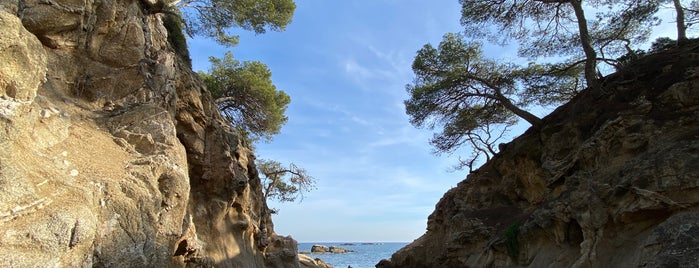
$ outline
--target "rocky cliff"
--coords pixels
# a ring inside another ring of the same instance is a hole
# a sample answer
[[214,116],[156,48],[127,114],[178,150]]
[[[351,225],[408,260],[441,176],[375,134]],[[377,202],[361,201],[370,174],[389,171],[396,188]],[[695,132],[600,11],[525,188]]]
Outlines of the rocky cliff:
[[541,130],[531,129],[510,143],[501,145],[499,154],[444,195],[429,218],[427,231],[423,236],[380,263],[378,267],[699,267],[699,44],[695,42],[680,48],[645,57],[623,70],[604,79],[601,89],[582,91],[580,95],[545,118]]
[[222,119],[210,96],[191,70],[181,62],[168,42],[168,33],[163,24],[163,14],[149,13],[150,0],[0,0],[0,106],[0,249],[0,263],[5,267],[283,267],[300,267],[294,239],[275,236],[270,218],[260,215],[265,204],[253,156],[241,139]]

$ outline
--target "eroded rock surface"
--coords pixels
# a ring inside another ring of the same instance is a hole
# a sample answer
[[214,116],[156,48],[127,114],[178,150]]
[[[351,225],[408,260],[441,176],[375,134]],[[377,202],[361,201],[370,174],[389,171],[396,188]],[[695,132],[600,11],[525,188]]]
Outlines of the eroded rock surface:
[[194,73],[180,62],[167,42],[167,31],[163,25],[163,14],[151,13],[148,8],[153,3],[131,0],[30,0],[10,1],[0,0],[0,121],[0,248],[0,263],[5,267],[264,267],[299,267],[295,240],[276,236],[270,217],[260,215],[266,205],[252,154],[235,131],[224,122],[209,95]]
[[300,254],[299,253],[300,265],[301,263],[301,268],[334,268],[334,266],[328,264],[319,258],[314,259],[306,255]]
[[429,218],[427,231],[423,236],[380,263],[379,267],[698,267],[697,215],[699,201],[699,44],[694,43],[644,58],[630,67],[605,79],[601,89],[583,91],[580,95],[545,118],[543,129],[531,129],[505,146],[503,151],[444,195]]

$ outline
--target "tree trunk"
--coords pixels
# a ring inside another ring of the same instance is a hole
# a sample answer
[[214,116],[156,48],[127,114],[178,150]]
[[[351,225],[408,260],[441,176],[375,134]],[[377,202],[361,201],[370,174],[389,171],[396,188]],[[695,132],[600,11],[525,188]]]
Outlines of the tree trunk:
[[507,98],[504,96],[497,89],[496,94],[496,98],[504,107],[512,112],[516,115],[530,123],[533,127],[539,128],[542,124],[542,120],[536,116],[526,111],[521,109],[514,104]]
[[572,0],[568,3],[570,3],[574,10],[576,18],[578,23],[580,38],[581,43],[586,57],[585,66],[585,76],[587,83],[588,87],[598,87],[599,83],[598,80],[596,67],[597,55],[595,50],[592,46],[591,42],[591,38],[588,29],[587,21],[585,17],[584,11],[582,7],[582,0]]
[[260,250],[264,250],[269,244],[269,239],[267,227],[267,218],[269,215],[269,210],[267,207],[266,202],[262,204],[262,206],[261,213],[259,223],[259,231],[258,236],[259,234],[258,243],[258,249]]
[[686,30],[685,17],[684,10],[681,4],[680,0],[673,0],[674,5],[676,12],[676,24],[678,37],[678,44],[682,44],[686,42],[688,40],[686,34]]

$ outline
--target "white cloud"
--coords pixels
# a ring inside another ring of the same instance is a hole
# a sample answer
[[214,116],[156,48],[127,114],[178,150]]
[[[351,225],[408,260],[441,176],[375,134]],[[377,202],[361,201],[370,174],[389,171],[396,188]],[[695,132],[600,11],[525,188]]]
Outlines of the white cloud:
[[[392,83],[397,75],[394,70],[385,68],[382,64],[377,64],[381,66],[371,67],[365,64],[362,64],[353,58],[346,58],[343,63],[346,76],[357,85],[358,85],[361,90],[374,92],[380,90],[387,85]],[[372,63],[381,63],[373,61]]]
[[357,80],[365,80],[373,77],[373,71],[363,66],[362,66],[353,59],[347,59],[344,64],[344,69],[347,74],[351,77],[355,78]]
[[420,151],[427,152],[431,150],[428,143],[428,134],[424,131],[419,130],[408,124],[407,121],[403,121],[395,122],[388,127],[384,133],[375,139],[366,144],[362,151],[366,153],[375,152],[376,150],[380,150],[386,147],[391,147],[399,145],[407,146],[415,148]]
[[369,126],[373,125],[372,123],[355,115],[349,115],[350,118],[352,122],[354,122],[360,125],[367,126]]

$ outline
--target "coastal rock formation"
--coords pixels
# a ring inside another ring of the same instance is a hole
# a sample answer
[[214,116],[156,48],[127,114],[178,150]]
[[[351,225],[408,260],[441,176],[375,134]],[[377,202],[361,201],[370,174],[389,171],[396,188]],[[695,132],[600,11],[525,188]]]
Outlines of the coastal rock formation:
[[327,253],[329,251],[329,247],[324,245],[313,245],[311,248],[311,253]]
[[183,64],[168,42],[168,32],[163,23],[164,14],[150,13],[148,1],[128,0],[26,0],[14,1],[0,0],[0,107],[0,248],[0,264],[10,267],[300,267],[295,240],[275,235],[270,217],[260,213],[266,205],[252,154],[239,135],[221,117],[209,94],[190,68]]
[[329,252],[332,253],[348,253],[353,252],[355,251],[351,250],[336,246],[330,246],[329,248]]
[[444,195],[428,219],[427,233],[397,252],[388,260],[383,260],[377,267],[657,267],[696,267],[699,262],[699,120],[699,43],[693,42],[679,48],[661,52],[640,59],[621,71],[605,78],[600,89],[587,89],[545,118],[542,129],[531,129],[502,148],[500,153]]

